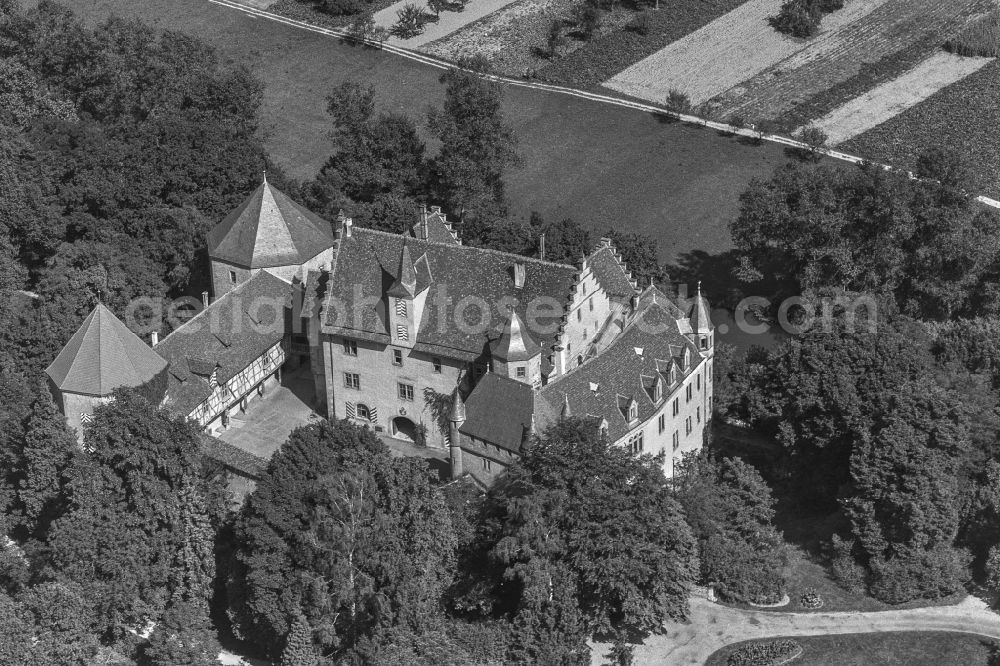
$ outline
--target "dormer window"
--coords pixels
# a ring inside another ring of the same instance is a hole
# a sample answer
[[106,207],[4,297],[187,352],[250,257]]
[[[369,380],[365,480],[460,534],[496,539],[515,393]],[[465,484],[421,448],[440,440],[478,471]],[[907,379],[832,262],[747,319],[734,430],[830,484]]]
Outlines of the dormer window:
[[682,369],[686,372],[690,365],[690,348],[685,347],[682,358]]
[[662,386],[663,382],[658,377],[653,387],[653,398],[654,402],[658,402],[662,399],[663,395],[663,388]]
[[669,374],[669,380],[671,385],[676,383],[678,378],[677,375],[677,369],[675,364],[671,363]]
[[638,405],[636,401],[632,400],[628,407],[628,417],[629,423],[638,419]]
[[706,336],[700,336],[700,347],[703,351],[708,349],[708,337]]

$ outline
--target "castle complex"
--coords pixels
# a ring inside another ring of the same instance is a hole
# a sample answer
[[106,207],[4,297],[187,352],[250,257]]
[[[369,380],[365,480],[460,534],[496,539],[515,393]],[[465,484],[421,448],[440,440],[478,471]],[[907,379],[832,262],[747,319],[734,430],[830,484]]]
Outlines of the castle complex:
[[357,227],[343,216],[333,225],[308,211],[265,181],[245,202],[208,234],[214,300],[204,295],[204,309],[161,340],[154,333],[147,345],[100,304],[47,370],[55,396],[72,427],[83,428],[94,408],[121,386],[139,387],[155,402],[198,423],[209,436],[227,428],[231,418],[281,381],[281,372],[307,367],[314,380],[317,412],[367,425],[382,436],[449,449],[453,477],[468,474],[487,485],[515,460],[530,437],[567,415],[589,418],[604,437],[637,453],[663,453],[668,477],[679,453],[699,449],[711,411],[714,334],[707,303],[700,293],[687,305],[652,286],[640,289],[607,238],[574,266],[464,245],[440,209],[420,210],[407,233],[393,234]]

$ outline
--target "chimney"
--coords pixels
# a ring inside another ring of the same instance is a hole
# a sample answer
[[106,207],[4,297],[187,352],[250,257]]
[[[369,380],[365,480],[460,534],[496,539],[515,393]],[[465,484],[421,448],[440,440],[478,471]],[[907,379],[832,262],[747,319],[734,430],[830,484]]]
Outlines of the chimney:
[[539,258],[543,260],[545,259],[545,234],[544,232],[539,236],[539,241],[538,248]]
[[203,306],[204,308],[208,308],[209,304],[209,294],[207,291],[203,291],[202,294],[202,300]]
[[151,346],[155,346],[154,347],[158,344],[159,340],[159,335],[157,331],[152,331],[151,336]]
[[343,227],[344,231],[343,236],[349,238],[352,236],[352,230],[353,222],[351,217],[345,217],[343,221]]
[[520,289],[524,287],[525,281],[525,264],[522,262],[518,262],[513,265],[513,275],[515,288]]
[[420,234],[421,240],[428,240],[429,233],[428,230],[427,213],[427,209],[426,205],[421,205],[421,213]]

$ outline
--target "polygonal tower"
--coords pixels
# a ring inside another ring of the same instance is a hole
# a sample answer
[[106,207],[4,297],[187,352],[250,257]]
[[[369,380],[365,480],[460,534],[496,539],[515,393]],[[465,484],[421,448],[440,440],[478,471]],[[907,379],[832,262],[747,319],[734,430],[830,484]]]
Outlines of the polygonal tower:
[[498,374],[537,387],[541,387],[541,346],[532,339],[516,310],[511,309],[502,335],[489,345],[493,362],[493,371]]

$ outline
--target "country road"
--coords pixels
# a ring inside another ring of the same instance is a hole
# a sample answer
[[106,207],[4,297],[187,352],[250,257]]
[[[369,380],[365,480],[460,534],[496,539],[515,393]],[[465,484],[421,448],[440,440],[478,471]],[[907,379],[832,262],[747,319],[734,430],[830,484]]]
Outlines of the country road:
[[[679,666],[704,664],[710,655],[726,645],[747,640],[771,637],[907,631],[940,631],[970,633],[1000,640],[1000,615],[989,610],[986,603],[971,595],[956,605],[873,612],[793,613],[743,610],[720,605],[699,597],[691,597],[691,622],[666,624],[666,633],[650,637],[635,649],[635,663],[639,665]],[[595,666],[604,663],[611,645],[594,643],[591,662]]]

